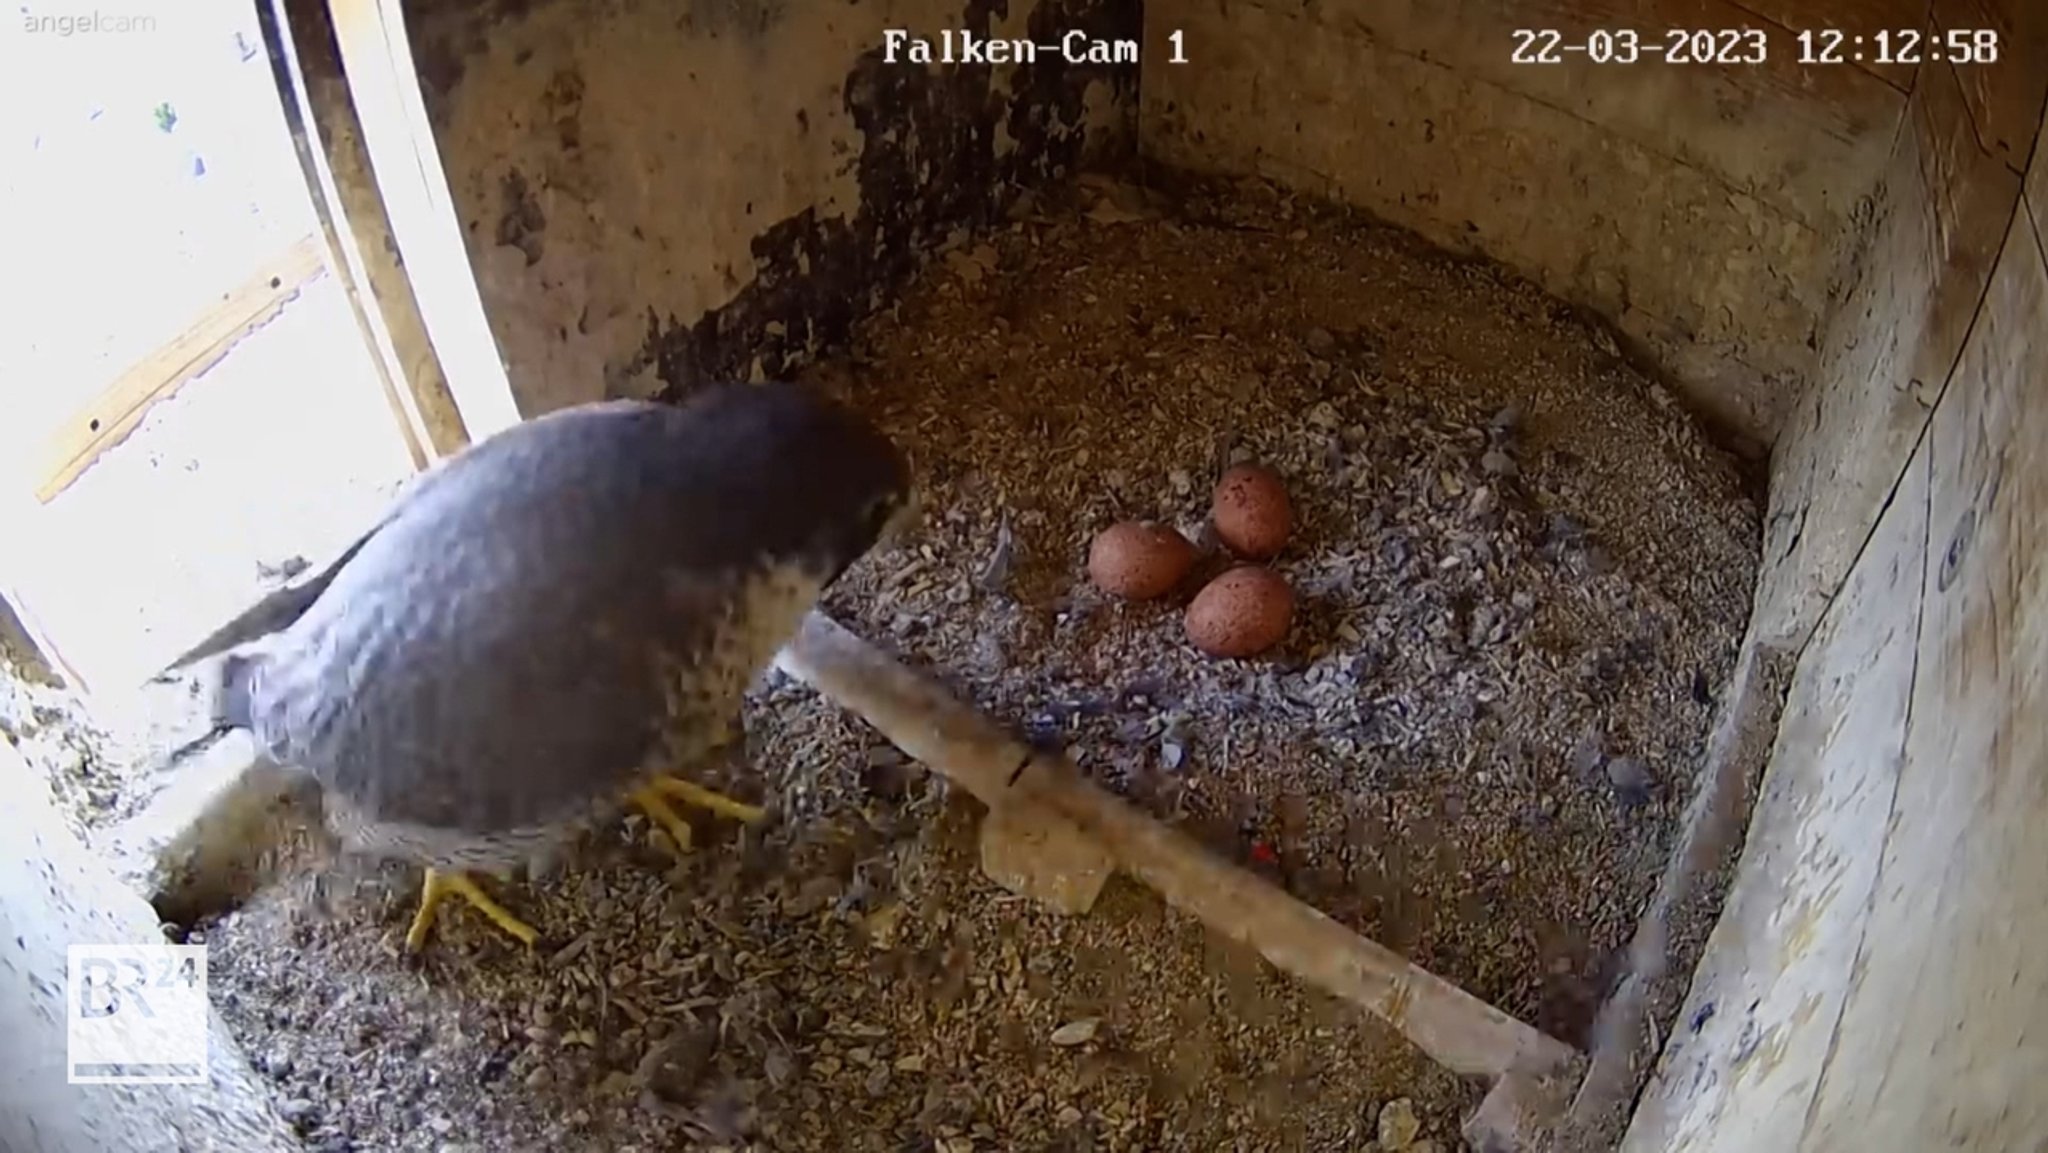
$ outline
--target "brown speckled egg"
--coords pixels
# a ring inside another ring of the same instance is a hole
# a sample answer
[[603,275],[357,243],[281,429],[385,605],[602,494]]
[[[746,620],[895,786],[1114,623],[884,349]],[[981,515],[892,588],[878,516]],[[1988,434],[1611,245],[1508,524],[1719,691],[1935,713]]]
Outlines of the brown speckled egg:
[[1225,571],[1202,589],[1187,608],[1184,627],[1191,642],[1210,656],[1231,658],[1253,656],[1279,643],[1289,631],[1294,605],[1294,594],[1284,578],[1269,569],[1249,564]]
[[1128,521],[1115,524],[1099,533],[1091,544],[1088,560],[1088,573],[1095,586],[1112,595],[1136,601],[1162,596],[1178,585],[1197,558],[1195,547],[1173,528],[1151,522]]
[[1218,539],[1240,557],[1262,560],[1278,555],[1286,543],[1293,526],[1291,507],[1283,482],[1274,472],[1261,466],[1247,464],[1230,467],[1219,480],[1212,497],[1211,519]]

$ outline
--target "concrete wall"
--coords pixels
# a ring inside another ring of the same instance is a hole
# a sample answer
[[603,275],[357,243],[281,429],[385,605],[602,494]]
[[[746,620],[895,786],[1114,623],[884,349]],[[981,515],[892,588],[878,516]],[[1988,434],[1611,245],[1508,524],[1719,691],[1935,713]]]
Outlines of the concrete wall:
[[2048,1148],[2048,1106],[2034,1089],[2048,1076],[2048,999],[2036,943],[2048,938],[2048,733],[2039,719],[2048,703],[2048,454],[2048,236],[2048,158],[2040,141],[2048,72],[2048,9],[2004,0],[1970,19],[2003,21],[2007,64],[1991,69],[1921,68],[1885,189],[1882,222],[1828,331],[1820,376],[1783,435],[1774,471],[1771,561],[1753,630],[1757,643],[1805,644],[1732,893],[1623,1148],[1631,1153]]
[[1074,66],[1055,60],[988,68],[886,62],[883,29],[960,29],[1048,41],[1070,29],[1136,40],[1140,8],[1131,0],[813,0],[809,2],[509,0],[420,3],[405,5],[425,97],[492,329],[524,416],[603,396],[672,394],[707,376],[777,375],[846,335],[852,321],[890,301],[911,270],[957,231],[997,223],[1018,194],[1091,158],[1110,158],[1133,147],[1136,68]]
[[[1801,66],[1793,30],[1811,27],[1912,27],[1924,22],[1929,0],[1789,0],[1742,4],[1725,0],[1150,0],[1140,142],[1146,156],[1197,169],[1262,173],[1358,205],[1452,248],[1481,252],[1516,267],[1556,294],[1608,318],[1739,446],[1758,456],[1774,441],[1799,388],[1813,371],[1831,287],[1868,221],[1906,101],[1910,70],[1857,65]],[[1584,53],[1549,64],[1516,61],[1516,29],[1554,29],[1568,45],[1597,30],[1631,29],[1661,47],[1666,29],[1731,29],[1749,25],[1770,34],[1763,64],[1591,63]],[[1180,31],[1188,63],[1166,66],[1167,35]]]

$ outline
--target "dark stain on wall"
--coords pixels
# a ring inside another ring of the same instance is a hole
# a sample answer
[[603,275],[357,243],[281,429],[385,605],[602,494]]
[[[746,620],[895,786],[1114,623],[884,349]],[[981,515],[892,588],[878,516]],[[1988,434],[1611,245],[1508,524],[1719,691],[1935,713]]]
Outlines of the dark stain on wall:
[[[696,319],[649,313],[646,342],[626,373],[654,366],[667,399],[677,399],[705,381],[747,377],[756,356],[766,377],[783,377],[818,354],[843,346],[855,322],[893,299],[928,254],[958,228],[979,229],[1001,220],[1021,192],[1074,172],[1087,142],[1085,92],[1092,81],[1108,81],[1120,106],[1135,106],[1138,76],[1135,67],[1089,67],[1046,58],[1014,69],[1008,96],[991,88],[992,68],[969,65],[931,69],[886,65],[879,47],[862,56],[843,82],[845,107],[864,140],[857,172],[861,207],[851,219],[820,219],[811,209],[775,224],[751,242],[758,275],[727,305]],[[1043,0],[1028,20],[1028,34],[1039,43],[1050,43],[1072,28],[1094,37],[1139,39],[1142,31],[1142,0]],[[970,0],[961,26],[986,30],[992,17],[1007,17],[1009,0]],[[1000,123],[1015,143],[1008,155],[996,156],[996,131]]]
[[523,172],[516,167],[509,170],[502,179],[501,190],[503,204],[496,233],[497,244],[518,248],[524,253],[529,267],[539,262],[543,255],[546,220],[544,212],[534,195]]
[[[429,118],[437,130],[447,127],[447,96],[463,81],[466,60],[486,54],[487,40],[503,26],[516,24],[541,4],[564,0],[462,0],[457,4],[441,0],[403,0],[402,6],[409,28],[414,30],[413,48]],[[790,0],[671,0],[676,27],[712,39],[727,37],[759,38],[785,17]],[[581,77],[574,78],[574,100],[581,98]],[[600,0],[570,0],[598,9]],[[805,0],[811,3],[825,3],[833,0]],[[558,95],[551,88],[550,101]]]
[[[856,321],[891,303],[923,260],[958,229],[974,232],[1001,221],[1021,194],[1075,172],[1089,150],[1087,90],[1107,82],[1112,100],[1130,119],[1116,152],[1085,157],[1099,166],[1134,160],[1137,67],[1072,65],[1053,55],[1012,68],[1005,91],[993,88],[994,69],[985,65],[910,66],[885,63],[879,43],[858,59],[839,85],[841,100],[862,140],[855,173],[861,200],[852,217],[822,217],[812,209],[771,224],[749,242],[757,275],[728,304],[702,316],[677,316],[645,305],[645,334],[638,348],[614,349],[604,372],[613,395],[652,368],[665,399],[677,399],[705,380],[749,377],[757,358],[764,376],[787,376],[810,359],[843,347]],[[490,45],[543,5],[587,0],[470,0],[446,5],[404,0],[424,101],[437,134],[462,131],[449,117],[468,62],[488,56]],[[471,231],[523,251],[530,267],[541,261],[547,224],[537,198],[552,177],[529,164],[502,174],[490,203],[464,206]],[[1044,45],[1075,29],[1093,38],[1140,41],[1143,31],[1143,0],[1038,0],[1024,34]],[[574,157],[582,148],[585,78],[572,66],[554,73],[536,107],[505,110],[531,126],[538,152]],[[697,37],[756,41],[786,15],[785,0],[676,0],[673,20]],[[986,34],[1022,0],[965,0],[954,26]],[[1009,136],[1009,149],[997,156],[998,129]],[[813,0],[817,3],[860,4],[864,0]],[[620,245],[637,243],[638,235],[619,235]]]
[[582,133],[581,113],[586,84],[581,73],[572,67],[558,71],[551,79],[543,95],[543,110],[554,126],[559,144],[565,154],[572,154],[580,150]]
[[[447,97],[462,81],[466,59],[485,54],[487,37],[498,25],[519,20],[544,0],[468,0],[460,5],[431,3],[426,0],[403,0],[401,9],[412,35],[415,62],[421,83],[423,101],[436,131],[446,128]],[[420,35],[431,26],[433,35]]]

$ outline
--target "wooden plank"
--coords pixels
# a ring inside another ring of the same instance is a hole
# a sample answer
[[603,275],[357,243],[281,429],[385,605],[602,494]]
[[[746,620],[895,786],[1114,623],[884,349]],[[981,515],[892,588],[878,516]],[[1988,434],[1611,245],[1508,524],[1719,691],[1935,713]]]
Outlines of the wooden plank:
[[1919,142],[1925,184],[1931,196],[1929,223],[1932,230],[1932,294],[1919,353],[1909,365],[1910,381],[1893,382],[1894,387],[1911,387],[1914,381],[1931,388],[1948,379],[1999,255],[2020,191],[2020,176],[1997,157],[1979,148],[1959,70],[1931,65],[1923,70],[1911,109],[1911,127]]
[[1953,71],[1964,92],[1980,146],[2017,174],[2025,171],[2048,98],[2048,3],[2043,0],[1934,0],[1934,14],[1937,30],[1995,30],[1998,42],[1998,59],[1993,63],[1927,65],[1928,70],[1945,67]]
[[981,713],[824,616],[813,612],[778,659],[778,666],[866,720],[904,752],[957,782],[991,807],[1026,813],[1034,807],[1076,825],[1114,856],[1119,867],[1154,888],[1170,904],[1233,940],[1256,950],[1276,967],[1379,1016],[1441,1064],[1461,1075],[1497,1077],[1526,1063],[1548,1068],[1574,1064],[1576,1051],[1348,929],[1263,879],[1216,857],[1189,839],[1084,779],[1066,758],[1038,754]]
[[58,429],[47,444],[35,492],[38,500],[47,504],[85,472],[101,455],[128,438],[153,405],[174,395],[185,384],[215,365],[242,339],[273,319],[323,268],[323,246],[317,237],[308,235],[299,240],[248,281],[230,293],[177,338],[127,370],[89,406]]
[[399,0],[329,0],[328,7],[362,136],[404,266],[409,274],[421,315],[470,438],[479,441],[521,420],[499,351],[491,333],[423,99]]
[[2025,194],[2031,206],[2037,224],[2048,222],[2048,115],[2044,115],[2044,119],[2033,149],[2025,178]]
[[397,257],[382,199],[364,151],[324,0],[268,0],[257,7],[289,131],[331,254],[330,266],[342,280],[353,315],[369,349],[388,403],[405,432],[418,470],[466,446],[470,440],[418,309],[412,285]]
[[2048,727],[2040,722],[2048,699],[2048,509],[2048,396],[2038,386],[2048,373],[2048,270],[2024,213],[2015,217],[1984,305],[1930,428],[1930,506],[1921,635],[1906,747],[1865,941],[1801,1153],[1860,1153],[1867,1150],[2033,1150],[2048,1147],[2048,1100],[2036,1091],[2048,1076],[2048,987],[2040,979],[2039,942],[2048,938],[2048,771]]
[[1675,1035],[1636,1111],[1621,1153],[1747,1153],[1794,1148],[1804,1123],[1852,977],[1904,750],[1907,704],[1912,693],[1925,542],[1928,455],[1924,448],[1913,459],[1892,503],[1798,666],[1734,881],[1678,1020],[1699,1023]]
[[1826,331],[1817,383],[1790,420],[1774,465],[1767,546],[1754,627],[1770,643],[1801,647],[1867,539],[1898,479],[1963,345],[2019,197],[2019,177],[1977,146],[1964,97],[1952,69],[1932,67],[1922,70],[1886,181],[1888,198],[1860,276]]

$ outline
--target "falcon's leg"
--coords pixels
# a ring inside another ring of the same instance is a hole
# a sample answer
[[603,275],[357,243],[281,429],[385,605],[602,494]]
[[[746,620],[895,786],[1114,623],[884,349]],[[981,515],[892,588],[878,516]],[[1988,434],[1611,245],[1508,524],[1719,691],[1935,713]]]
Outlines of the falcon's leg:
[[417,952],[422,946],[433,925],[439,904],[449,894],[460,896],[503,930],[528,946],[534,945],[539,936],[536,930],[517,918],[487,895],[466,874],[427,868],[425,874],[420,907],[407,934],[406,947],[409,952]]
[[682,779],[666,775],[656,775],[648,784],[632,793],[630,799],[644,810],[669,833],[679,852],[688,852],[692,846],[691,828],[668,802],[670,798],[749,824],[758,822],[766,816],[762,808],[740,802]]

